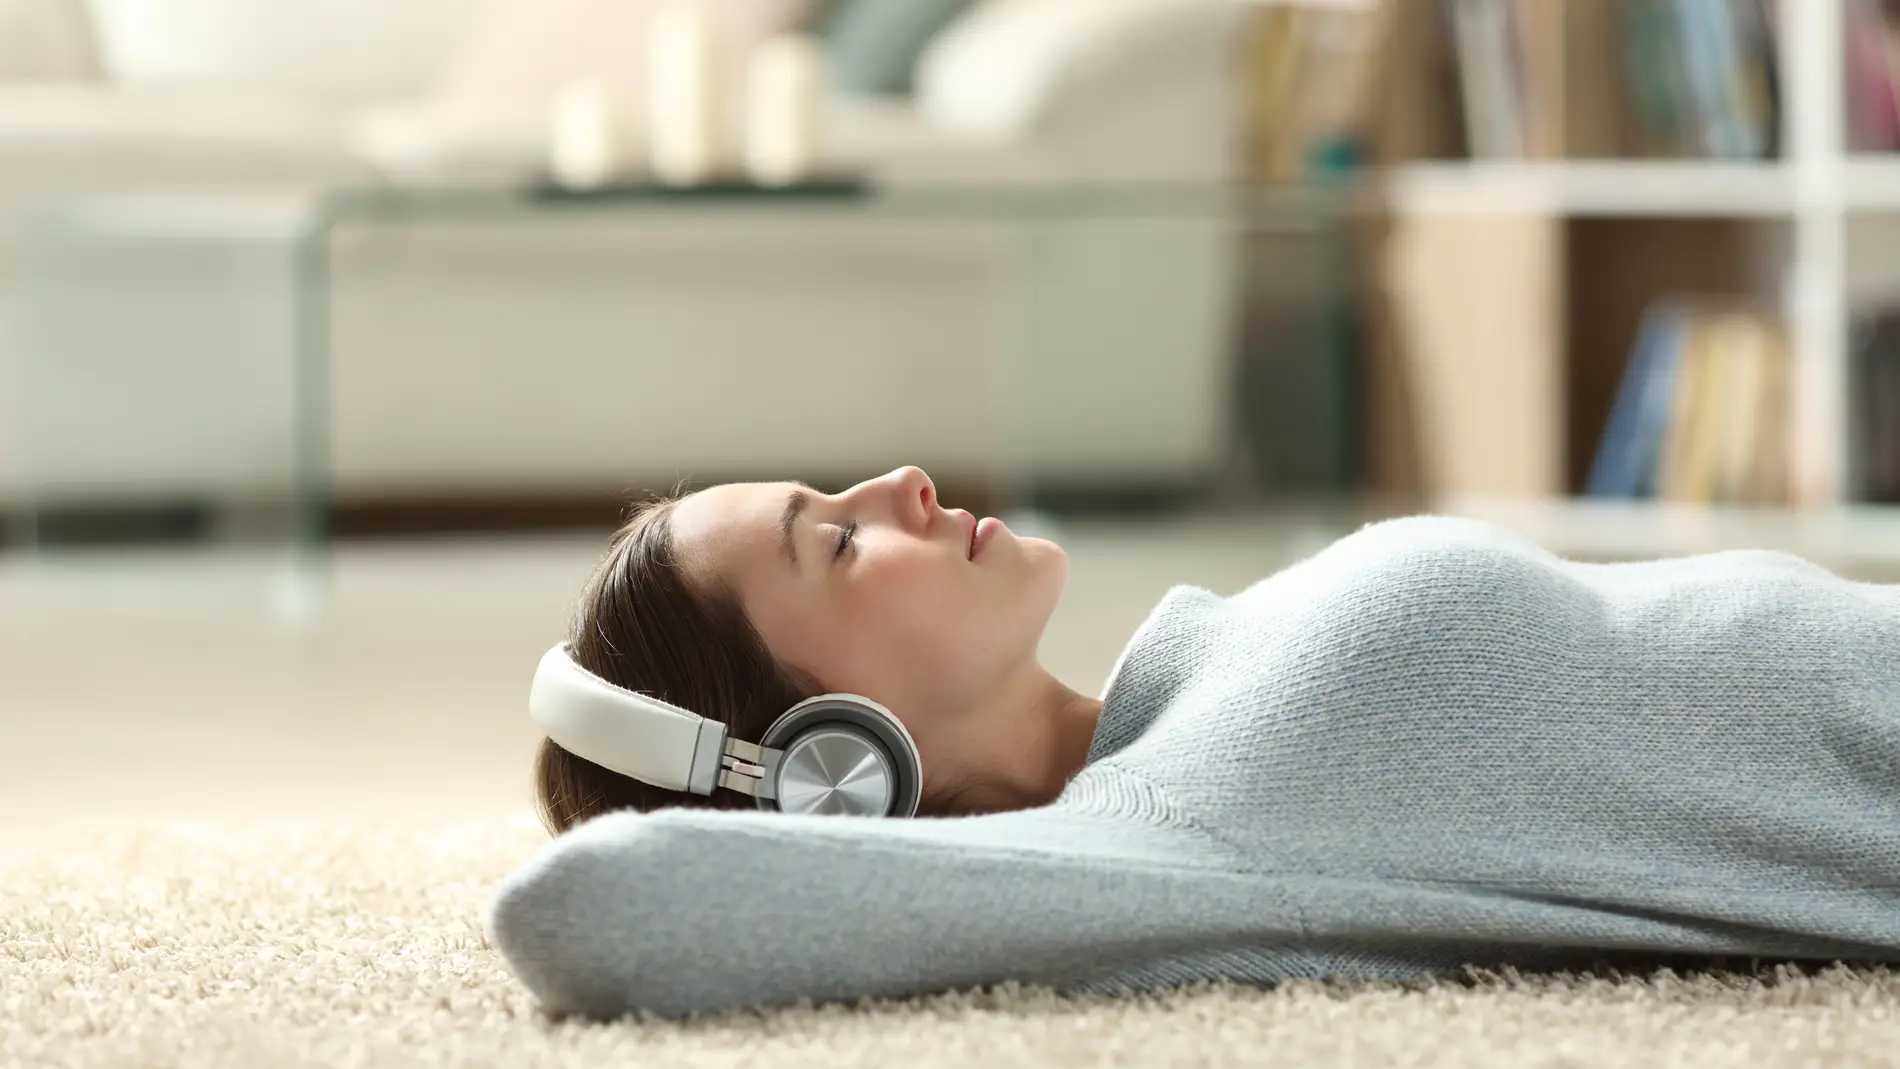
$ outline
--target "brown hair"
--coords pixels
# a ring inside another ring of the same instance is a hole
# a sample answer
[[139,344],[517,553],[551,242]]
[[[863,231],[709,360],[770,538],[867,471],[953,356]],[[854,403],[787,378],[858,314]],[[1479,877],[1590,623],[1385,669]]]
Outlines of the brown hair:
[[[681,496],[677,492],[635,505],[627,522],[612,536],[606,556],[581,597],[569,635],[571,654],[579,666],[622,688],[648,694],[728,725],[729,737],[756,743],[778,715],[801,699],[823,692],[813,678],[775,659],[743,611],[736,594],[722,585],[702,590],[690,583],[673,549],[670,521]],[[621,809],[650,810],[666,807],[753,808],[752,797],[723,788],[704,796],[660,788],[596,765],[544,738],[534,761],[533,780],[539,817],[553,836],[605,812]]]

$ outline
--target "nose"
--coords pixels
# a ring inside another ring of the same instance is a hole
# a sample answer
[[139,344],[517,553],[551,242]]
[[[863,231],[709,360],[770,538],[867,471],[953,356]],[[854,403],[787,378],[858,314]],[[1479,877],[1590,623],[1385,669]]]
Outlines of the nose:
[[915,530],[923,530],[929,526],[938,507],[934,483],[921,468],[907,465],[896,469],[883,476],[859,485],[857,489],[867,491],[888,501],[897,523]]
[[898,469],[896,473],[901,487],[900,494],[905,501],[915,499],[919,501],[923,518],[927,521],[937,504],[934,483],[921,468],[914,466],[906,466]]

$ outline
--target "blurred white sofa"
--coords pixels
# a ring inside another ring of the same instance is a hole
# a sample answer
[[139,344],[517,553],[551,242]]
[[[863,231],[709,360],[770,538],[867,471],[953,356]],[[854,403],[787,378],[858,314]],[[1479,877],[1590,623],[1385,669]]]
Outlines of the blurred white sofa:
[[[809,219],[765,209],[729,209],[502,225],[477,223],[343,226],[333,239],[328,428],[332,490],[341,496],[596,491],[654,477],[781,474],[823,479],[920,462],[941,478],[983,479],[1014,463],[1019,476],[1070,484],[1199,480],[1223,459],[1233,271],[1233,248],[1218,226],[1052,224],[1032,232],[1002,223]],[[377,185],[508,184],[541,169],[544,107],[468,108],[442,98],[455,56],[504,0],[0,0],[0,371],[18,360],[18,220],[36,200],[88,191],[263,194]],[[1236,0],[980,0],[931,42],[911,98],[830,100],[825,119],[829,157],[889,185],[1222,181],[1237,171],[1237,40],[1250,5]],[[83,440],[35,466],[35,483],[56,490],[63,478],[99,491],[194,492],[249,478],[241,462],[211,471],[192,457],[247,454],[246,431],[194,420],[196,441],[171,448],[179,420],[160,411],[89,461]],[[194,353],[146,351],[129,338],[124,383],[152,380]],[[0,498],[24,485],[19,457],[0,452]],[[0,375],[0,424],[22,404],[17,375]],[[269,406],[237,385],[219,404]],[[997,415],[1029,438],[998,439]],[[139,465],[122,465],[125,441],[138,441]],[[1033,336],[1034,366],[1011,363]]]

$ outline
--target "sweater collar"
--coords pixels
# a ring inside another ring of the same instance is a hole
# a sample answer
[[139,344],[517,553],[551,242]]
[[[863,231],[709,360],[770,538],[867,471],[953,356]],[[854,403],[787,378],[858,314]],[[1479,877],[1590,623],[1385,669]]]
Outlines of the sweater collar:
[[1132,743],[1193,679],[1204,662],[1216,616],[1226,599],[1203,588],[1182,584],[1169,589],[1124,648],[1110,672],[1101,695],[1103,704],[1086,760],[1087,765],[1112,755]]

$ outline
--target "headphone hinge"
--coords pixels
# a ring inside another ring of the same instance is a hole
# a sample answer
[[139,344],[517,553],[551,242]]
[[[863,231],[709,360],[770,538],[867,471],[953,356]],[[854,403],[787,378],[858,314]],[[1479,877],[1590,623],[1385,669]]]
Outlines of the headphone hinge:
[[720,762],[719,785],[749,795],[770,800],[775,800],[774,776],[783,752],[741,740],[728,738]]

